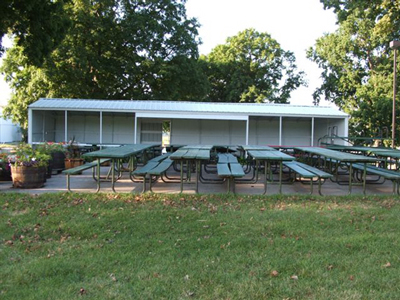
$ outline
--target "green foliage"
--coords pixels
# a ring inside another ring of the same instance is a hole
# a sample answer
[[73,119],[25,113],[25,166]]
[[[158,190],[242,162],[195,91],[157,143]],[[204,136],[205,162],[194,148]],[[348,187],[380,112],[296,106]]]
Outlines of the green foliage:
[[43,148],[33,149],[32,145],[23,143],[21,143],[15,149],[15,154],[9,156],[10,163],[14,165],[20,166],[39,167],[47,166],[48,162],[51,158],[48,152]]
[[339,29],[335,33],[326,34],[317,40],[316,45],[308,51],[308,57],[319,65],[322,70],[323,83],[314,93],[314,102],[319,103],[321,96],[334,103],[344,111],[351,115],[350,124],[351,135],[374,136],[379,129],[391,128],[391,116],[393,92],[393,50],[389,48],[390,41],[400,38],[399,28],[400,14],[400,1],[390,1],[386,0],[374,1],[345,1],[327,0],[322,2],[326,8],[333,8],[338,16]]
[[71,21],[71,25],[64,39],[40,68],[33,67],[24,55],[24,48],[16,45],[8,51],[1,72],[5,74],[13,92],[11,100],[4,112],[5,116],[11,116],[14,122],[20,123],[23,128],[27,128],[27,106],[42,97],[105,99],[118,99],[201,100],[207,91],[207,82],[197,62],[198,56],[197,21],[186,17],[185,5],[186,0],[143,1],[113,0],[94,1],[84,0],[71,0],[63,6]]
[[62,40],[70,23],[63,9],[64,4],[63,0],[52,1],[48,0],[2,0],[0,3],[0,56],[4,50],[1,43],[1,38],[8,33],[15,35],[19,46],[22,46],[24,54],[32,65],[40,66],[43,62]]
[[280,196],[175,195],[155,194],[136,195],[128,194],[88,194],[64,193],[33,195],[18,193],[0,193],[1,218],[0,261],[1,299],[8,299],[229,299],[397,299],[400,291],[399,267],[400,263],[399,237],[400,223],[400,207],[398,199],[388,196],[384,197]]
[[303,72],[297,72],[297,68],[295,62],[295,58],[292,52],[285,51],[280,47],[279,43],[266,33],[260,33],[252,29],[248,29],[235,36],[228,38],[226,44],[220,45],[214,48],[209,55],[201,58],[207,63],[206,70],[211,86],[211,91],[209,95],[209,101],[226,102],[256,102],[261,103],[265,101],[280,103],[287,103],[290,98],[290,93],[298,87],[305,83],[303,79]]
[[44,142],[46,143],[39,144],[35,149],[43,153],[50,154],[58,152],[66,153],[67,149],[64,143]]

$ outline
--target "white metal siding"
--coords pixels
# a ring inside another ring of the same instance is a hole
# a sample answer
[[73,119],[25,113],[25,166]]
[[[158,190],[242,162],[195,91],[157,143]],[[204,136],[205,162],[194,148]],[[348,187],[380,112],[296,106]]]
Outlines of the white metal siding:
[[270,118],[264,119],[258,118],[260,119],[250,119],[250,129],[249,144],[262,145],[279,145],[279,118]]
[[311,146],[311,119],[307,118],[301,119],[283,118],[282,141],[282,145],[293,146]]

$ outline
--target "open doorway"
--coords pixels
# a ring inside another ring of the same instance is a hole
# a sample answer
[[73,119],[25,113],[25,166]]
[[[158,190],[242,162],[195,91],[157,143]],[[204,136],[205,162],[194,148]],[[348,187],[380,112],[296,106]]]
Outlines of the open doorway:
[[166,152],[166,148],[170,145],[171,135],[171,121],[167,120],[169,121],[163,121],[162,126],[162,144],[163,152]]

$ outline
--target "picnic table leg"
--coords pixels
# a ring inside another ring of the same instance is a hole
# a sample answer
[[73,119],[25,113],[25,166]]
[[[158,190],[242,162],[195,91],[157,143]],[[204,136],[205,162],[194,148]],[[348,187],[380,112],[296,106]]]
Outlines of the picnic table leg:
[[283,164],[281,160],[279,163],[280,164],[279,177],[279,193],[282,194],[282,182]]
[[267,168],[268,170],[267,166],[268,164],[266,160],[264,163],[264,176],[265,174],[264,179],[264,190],[263,194],[265,195],[267,191],[267,175],[268,171]]
[[100,191],[100,158],[97,158],[97,171],[96,169],[97,175],[97,188],[96,193]]
[[143,188],[142,193],[145,193],[146,191],[146,173],[143,177]]
[[199,174],[200,170],[199,165],[201,166],[200,161],[198,160],[195,161],[196,171],[196,193],[198,193],[199,179]]
[[364,164],[363,177],[363,194],[366,195],[366,176],[367,170],[366,172],[367,167],[365,162]]
[[67,174],[67,191],[70,192],[71,192],[70,187],[70,174]]
[[320,196],[322,196],[321,187],[321,177],[319,177],[318,186],[318,191]]
[[183,191],[183,160],[181,160],[180,165],[180,193],[184,192]]
[[115,189],[114,184],[115,186],[115,160],[113,157],[111,164],[112,166],[111,175],[112,191],[115,192],[116,192]]
[[352,168],[352,164],[350,161],[349,172],[349,189],[348,194],[351,194],[352,190],[352,177],[353,173],[352,175],[353,171]]
[[310,195],[314,194],[313,193],[313,178],[311,178],[310,189]]

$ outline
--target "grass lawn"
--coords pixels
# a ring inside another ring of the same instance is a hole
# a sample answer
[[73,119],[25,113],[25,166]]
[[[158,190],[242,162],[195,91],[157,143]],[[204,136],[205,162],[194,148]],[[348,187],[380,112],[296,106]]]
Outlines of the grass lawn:
[[235,299],[400,299],[400,212],[399,197],[362,197],[268,196],[196,195],[64,194],[52,194],[37,196],[21,194],[0,194],[0,299]]

